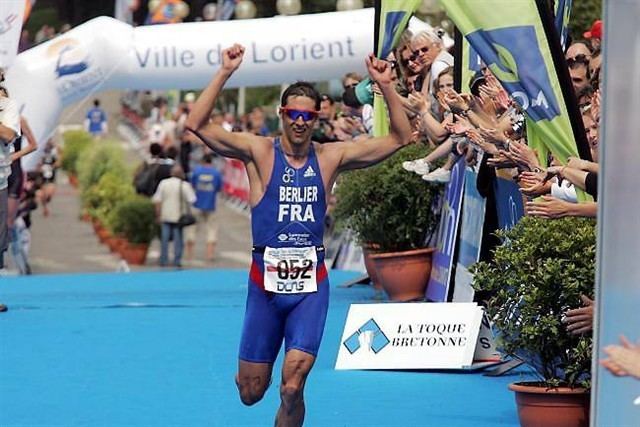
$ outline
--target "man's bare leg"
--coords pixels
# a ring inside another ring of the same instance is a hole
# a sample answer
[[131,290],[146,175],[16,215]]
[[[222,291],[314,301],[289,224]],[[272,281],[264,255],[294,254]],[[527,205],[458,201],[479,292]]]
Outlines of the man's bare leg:
[[206,251],[207,261],[213,261],[215,256],[215,252],[216,244],[215,242],[208,242]]
[[241,400],[245,405],[250,406],[261,400],[270,384],[273,364],[268,363],[256,363],[239,360],[239,369],[236,378],[236,382],[239,392]]
[[315,357],[310,354],[298,350],[292,349],[286,353],[283,365],[282,382],[280,389],[281,401],[281,405],[278,411],[275,422],[275,427],[299,427],[303,424],[305,413],[305,408],[303,392],[307,377],[315,361]]

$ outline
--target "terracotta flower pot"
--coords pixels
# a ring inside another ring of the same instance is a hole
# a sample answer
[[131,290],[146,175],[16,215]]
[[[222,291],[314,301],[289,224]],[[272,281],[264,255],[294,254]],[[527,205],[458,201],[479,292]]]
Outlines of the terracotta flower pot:
[[432,255],[436,248],[427,248],[401,252],[383,253],[370,254],[376,273],[377,279],[391,300],[401,302],[424,299],[426,286],[427,286],[431,271]]
[[147,244],[134,244],[127,242],[127,243],[122,253],[122,257],[130,264],[135,265],[144,265],[149,245]]
[[121,255],[122,255],[127,245],[127,240],[124,238],[119,236],[115,236],[117,237],[114,237],[115,245],[115,252],[120,254]]
[[509,389],[515,392],[515,395],[521,427],[589,427],[590,394],[589,390],[578,388],[574,389],[563,387],[549,389],[538,383],[513,383],[509,385]]
[[372,260],[371,255],[376,253],[375,248],[376,245],[369,244],[363,246],[363,254],[365,267],[371,281],[373,287],[377,290],[382,290],[382,286],[378,278],[373,259]]
[[97,234],[99,239],[101,243],[105,244],[107,240],[111,235],[111,233],[108,229],[104,227],[100,227],[97,231]]

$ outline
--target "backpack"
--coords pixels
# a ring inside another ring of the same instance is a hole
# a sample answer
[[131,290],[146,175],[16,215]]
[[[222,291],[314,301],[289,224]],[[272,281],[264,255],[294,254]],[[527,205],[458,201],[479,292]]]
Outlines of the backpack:
[[145,195],[151,197],[155,193],[157,185],[156,177],[159,164],[155,163],[151,164],[145,162],[141,170],[135,175],[134,180],[134,186],[137,194]]

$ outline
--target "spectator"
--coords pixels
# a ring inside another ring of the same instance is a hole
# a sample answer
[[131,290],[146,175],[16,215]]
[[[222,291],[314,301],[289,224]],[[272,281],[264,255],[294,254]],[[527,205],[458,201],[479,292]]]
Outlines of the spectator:
[[160,266],[168,266],[168,257],[169,241],[173,239],[174,245],[174,256],[173,265],[176,267],[181,267],[181,263],[183,247],[183,229],[179,222],[180,217],[186,212],[185,206],[189,206],[196,201],[196,196],[190,183],[186,182],[184,174],[179,165],[174,165],[171,170],[171,177],[161,181],[152,199],[156,207],[156,215],[161,225],[161,245]]
[[217,193],[222,189],[222,176],[218,170],[213,167],[213,154],[207,153],[202,158],[202,164],[194,169],[191,179],[191,184],[195,190],[196,196],[193,212],[198,223],[185,228],[186,252],[186,259],[191,260],[193,256],[193,250],[197,234],[196,231],[199,226],[203,226],[206,231],[206,257],[207,261],[213,261],[216,247],[218,232],[218,222],[215,214]]
[[603,33],[603,22],[600,20],[595,20],[588,32],[587,30],[583,35],[585,39],[589,40],[591,47],[592,51],[599,51],[601,48]]
[[264,110],[260,107],[254,107],[248,117],[248,131],[257,135],[264,136],[268,136],[270,133],[269,128],[266,126]]
[[134,186],[137,193],[143,195],[150,197],[154,194],[160,181],[158,177],[158,170],[163,161],[162,157],[163,153],[162,146],[156,142],[149,145],[149,151],[150,159],[141,164],[134,173]]
[[[19,223],[21,220],[19,213],[19,207],[23,199],[24,187],[24,172],[21,165],[21,158],[37,149],[37,143],[25,118],[21,117],[21,132],[23,136],[16,138],[13,143],[13,148],[11,156],[11,173],[8,180],[9,197],[8,202],[8,219],[7,223],[10,235],[10,247],[14,262],[21,274],[30,274],[30,270],[26,256],[26,252],[22,250],[21,230],[27,228]],[[23,137],[26,138],[27,144],[23,148],[22,143]]]
[[590,84],[589,65],[591,57],[591,53],[585,44],[579,42],[571,45],[568,49],[565,56],[569,70],[571,80],[579,105],[585,105],[589,103],[592,90]]
[[327,94],[322,94],[321,97],[320,110],[313,135],[313,140],[321,143],[338,141],[337,140],[334,127],[336,118],[336,109],[335,102],[331,96]]
[[100,103],[99,99],[94,99],[93,103],[93,107],[87,112],[85,121],[84,125],[86,131],[90,133],[95,137],[100,138],[105,136],[107,132],[108,128],[107,121],[107,115],[101,107],[100,109]]
[[[6,90],[2,87],[0,91],[0,270],[4,270],[4,254],[8,248],[9,241],[8,228],[8,178],[11,173],[11,169],[10,146],[16,137],[20,136],[21,131],[19,110],[17,104],[13,100],[9,98]],[[4,71],[0,68],[0,83],[4,82]]]

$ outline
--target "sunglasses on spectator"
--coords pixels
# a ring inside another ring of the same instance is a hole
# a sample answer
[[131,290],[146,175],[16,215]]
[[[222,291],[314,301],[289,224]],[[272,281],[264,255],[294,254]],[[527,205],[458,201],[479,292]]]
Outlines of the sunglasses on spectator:
[[589,62],[588,58],[583,54],[579,54],[574,57],[566,59],[568,65],[571,69],[577,65],[584,64],[582,65],[587,65]]
[[396,70],[394,69],[398,68],[398,62],[395,60],[388,61],[388,62],[392,70]]
[[296,121],[300,116],[306,122],[314,120],[318,117],[318,111],[297,109],[290,108],[284,107],[280,107],[280,111],[286,114],[292,121]]
[[346,89],[352,88],[356,87],[358,83],[353,83],[344,85],[343,84],[343,88]]

